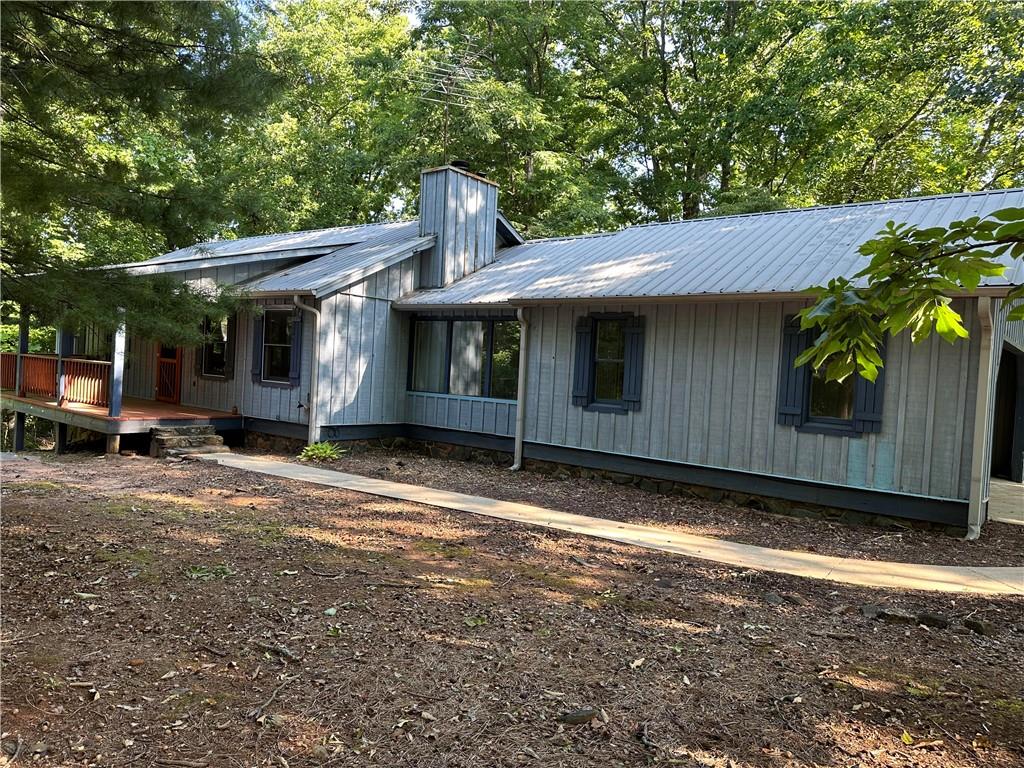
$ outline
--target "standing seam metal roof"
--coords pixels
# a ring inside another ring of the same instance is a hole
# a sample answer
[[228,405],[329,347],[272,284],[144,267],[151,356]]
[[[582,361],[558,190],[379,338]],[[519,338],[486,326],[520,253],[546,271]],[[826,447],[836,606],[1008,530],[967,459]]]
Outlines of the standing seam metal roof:
[[356,245],[344,246],[331,253],[242,284],[242,288],[253,293],[292,292],[309,292],[316,296],[321,296],[344,287],[364,276],[432,245],[435,239],[433,235],[421,237],[418,233],[418,221],[409,221],[387,225],[380,225],[373,236]]
[[210,241],[183,248],[140,262],[135,262],[124,266],[136,267],[186,261],[202,261],[208,259],[305,249],[309,249],[358,244],[379,236],[390,229],[411,224],[416,225],[415,219],[388,223],[355,225],[295,232],[255,236],[231,240]]
[[[778,211],[633,226],[616,232],[532,241],[499,252],[497,261],[445,288],[418,291],[399,302],[407,307],[584,299],[606,300],[708,295],[796,293],[839,276],[852,277],[866,266],[868,260],[857,252],[860,244],[871,238],[891,220],[926,227],[940,225],[1008,207],[1024,207],[1024,188]],[[1006,286],[1024,283],[1024,264],[1003,256],[1008,271],[1002,276],[984,279],[983,286]]]

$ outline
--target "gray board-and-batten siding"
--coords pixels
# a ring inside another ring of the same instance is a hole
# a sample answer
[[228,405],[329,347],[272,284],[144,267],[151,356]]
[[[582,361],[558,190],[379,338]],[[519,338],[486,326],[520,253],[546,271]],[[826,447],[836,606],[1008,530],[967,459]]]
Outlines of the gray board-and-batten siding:
[[[858,438],[804,433],[776,424],[776,404],[783,317],[801,305],[777,301],[530,307],[526,313],[530,324],[525,435],[528,456],[546,448],[670,463],[941,499],[965,500],[968,496],[978,333],[973,300],[956,303],[972,335],[970,340],[952,347],[936,338],[911,350],[909,340],[902,336],[889,346],[883,432]],[[420,257],[412,257],[321,301],[320,370],[320,422],[325,436],[345,434],[343,428],[404,425],[503,438],[515,435],[516,402],[406,391],[410,314],[393,310],[392,302],[414,289]],[[642,408],[625,414],[592,413],[570,403],[575,318],[590,310],[640,312],[647,316]],[[251,419],[301,424],[307,420],[308,368],[312,347],[311,322],[304,322],[303,377],[299,387],[262,386],[250,379],[252,317],[243,315],[237,325],[235,376],[227,381],[197,377],[191,349],[183,358],[182,403],[240,413]],[[130,347],[126,394],[152,398],[156,346],[135,340]],[[479,316],[481,309],[451,310],[444,316]],[[226,276],[196,273],[190,277],[235,282]],[[940,373],[955,370],[952,382]]]
[[[803,305],[793,302],[654,303],[641,305],[568,305],[530,308],[524,441],[533,446],[544,446],[750,473],[757,475],[958,501],[968,499],[979,335],[974,300],[956,302],[972,337],[952,346],[935,337],[915,347],[904,334],[889,344],[882,432],[859,437],[813,434],[777,424],[776,410],[783,318]],[[642,407],[623,414],[590,412],[570,402],[575,319],[586,312],[641,312],[647,317]],[[405,391],[409,316],[392,312],[387,315],[388,338],[399,346],[387,359],[385,378],[399,399],[388,412],[386,395],[379,398],[382,410],[354,407],[348,419],[323,420],[328,435],[342,436],[346,425],[371,425],[378,413],[387,414],[381,421],[503,437],[515,434],[516,402]],[[378,314],[377,304],[348,301],[349,323],[356,307],[358,326],[366,326],[366,307]],[[343,399],[350,407],[373,395],[349,386]],[[482,310],[455,310],[421,315],[473,316]]]
[[[260,315],[242,312],[237,315],[234,342],[234,369],[231,378],[201,376],[196,359],[198,348],[182,349],[180,400],[181,404],[240,414],[249,417],[298,424],[308,424],[308,413],[313,332],[311,318],[303,317],[300,380],[296,387],[253,380],[251,372],[253,356],[253,325],[263,320]],[[125,377],[125,395],[147,399],[155,399],[158,342],[134,337],[129,330]],[[268,270],[267,263],[248,263],[186,272],[183,279],[194,286],[216,283],[220,285],[238,284]],[[258,299],[259,306],[293,310],[291,299]]]
[[[527,374],[528,401],[524,440],[536,443],[848,486],[962,501],[969,497],[971,442],[979,340],[974,308],[964,301],[956,302],[972,335],[968,341],[952,346],[935,337],[915,347],[904,334],[892,341],[888,348],[882,432],[855,437],[809,433],[777,424],[776,404],[784,317],[800,308],[799,302],[676,303],[635,305],[566,305],[529,309],[530,335]],[[647,317],[641,409],[624,413],[592,412],[572,405],[572,348],[576,318],[588,312],[640,312]],[[940,375],[945,371],[956,372],[952,381]]]

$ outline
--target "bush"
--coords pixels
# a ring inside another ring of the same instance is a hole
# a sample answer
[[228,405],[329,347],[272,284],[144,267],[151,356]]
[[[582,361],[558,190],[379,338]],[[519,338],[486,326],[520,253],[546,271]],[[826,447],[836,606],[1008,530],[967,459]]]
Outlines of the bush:
[[322,442],[306,446],[299,454],[299,459],[303,461],[311,461],[320,462],[337,460],[342,456],[345,451],[337,447],[334,443],[326,442]]

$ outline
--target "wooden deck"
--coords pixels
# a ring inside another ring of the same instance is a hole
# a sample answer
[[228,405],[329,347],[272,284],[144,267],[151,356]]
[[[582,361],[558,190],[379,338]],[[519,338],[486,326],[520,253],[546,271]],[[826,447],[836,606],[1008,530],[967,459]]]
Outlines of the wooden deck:
[[2,392],[2,407],[54,421],[84,428],[105,434],[127,434],[144,433],[156,426],[212,425],[219,430],[242,429],[243,419],[241,415],[178,404],[172,404],[135,398],[124,398],[120,416],[109,417],[107,407],[80,403],[65,403],[62,407],[52,398],[16,396],[9,392]]

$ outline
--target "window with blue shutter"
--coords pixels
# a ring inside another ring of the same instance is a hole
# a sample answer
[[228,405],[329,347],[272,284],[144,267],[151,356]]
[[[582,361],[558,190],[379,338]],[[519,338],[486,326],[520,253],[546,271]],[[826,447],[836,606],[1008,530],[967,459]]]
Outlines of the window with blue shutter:
[[[780,425],[793,426],[801,431],[848,436],[859,436],[865,433],[881,432],[882,404],[884,392],[884,369],[880,370],[878,378],[873,383],[855,374],[840,382],[827,380],[824,369],[816,371],[809,365],[795,367],[795,359],[813,344],[813,331],[800,329],[799,319],[787,316],[783,330],[778,393],[777,420]],[[884,347],[880,352],[884,360]]]
[[574,404],[589,410],[618,413],[639,409],[641,404],[644,337],[645,326],[643,317],[626,314],[599,313],[580,317],[576,324],[572,399]]

